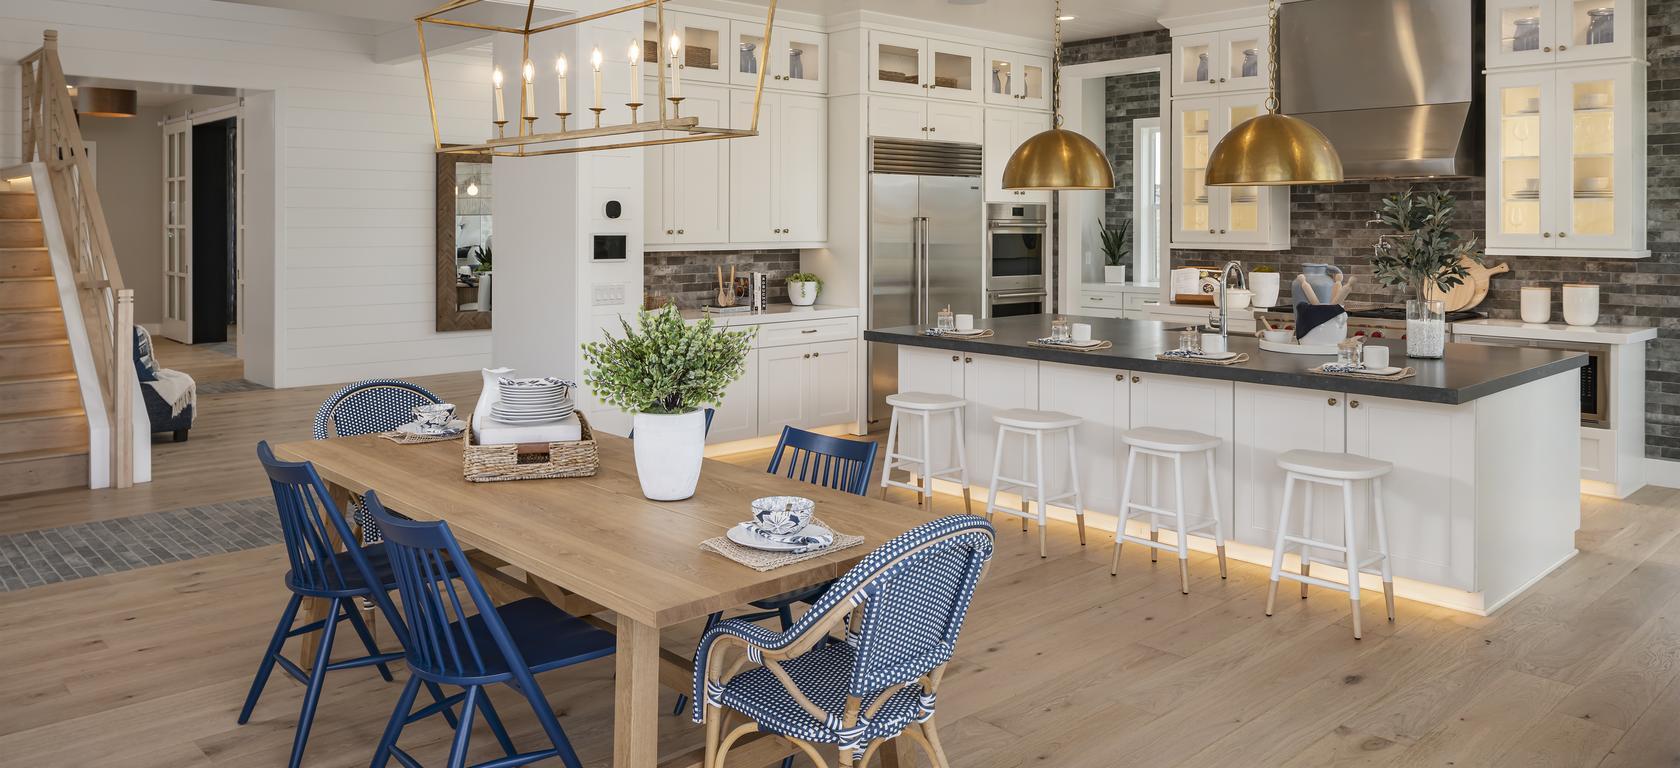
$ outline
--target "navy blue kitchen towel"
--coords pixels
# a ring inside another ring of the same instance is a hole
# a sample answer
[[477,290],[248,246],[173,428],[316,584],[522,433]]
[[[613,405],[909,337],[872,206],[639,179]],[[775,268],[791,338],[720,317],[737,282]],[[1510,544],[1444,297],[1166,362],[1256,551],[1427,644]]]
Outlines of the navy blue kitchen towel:
[[1345,308],[1338,304],[1316,304],[1298,303],[1295,307],[1295,319],[1296,325],[1295,336],[1298,340],[1317,327],[1336,318],[1346,312]]

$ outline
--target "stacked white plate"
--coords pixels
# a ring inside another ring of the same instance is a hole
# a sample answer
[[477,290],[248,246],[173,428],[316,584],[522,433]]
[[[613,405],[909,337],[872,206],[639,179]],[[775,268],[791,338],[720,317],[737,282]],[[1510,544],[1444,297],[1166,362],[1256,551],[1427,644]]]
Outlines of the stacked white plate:
[[548,423],[564,419],[572,414],[574,407],[569,391],[571,383],[557,378],[549,377],[537,379],[499,379],[499,400],[492,406],[491,415],[495,420],[508,424],[526,425]]

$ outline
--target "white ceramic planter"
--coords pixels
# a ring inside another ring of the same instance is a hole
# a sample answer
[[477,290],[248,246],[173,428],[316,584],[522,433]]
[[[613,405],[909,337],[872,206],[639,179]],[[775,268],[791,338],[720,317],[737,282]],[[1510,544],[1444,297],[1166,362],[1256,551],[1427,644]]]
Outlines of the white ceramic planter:
[[1565,284],[1562,288],[1563,315],[1566,323],[1573,326],[1590,326],[1597,323],[1599,315],[1599,286],[1592,284]]
[[674,501],[689,498],[694,494],[702,466],[705,440],[705,414],[703,409],[681,414],[635,414],[633,421],[635,439],[633,441],[637,472],[644,496],[654,501]]
[[1278,305],[1280,288],[1280,273],[1251,272],[1247,275],[1249,288],[1253,293],[1252,305],[1256,307],[1274,307]]
[[812,306],[816,301],[819,290],[818,282],[797,282],[791,281],[787,283],[790,301],[796,306]]
[[1103,267],[1104,273],[1104,282],[1111,284],[1121,284],[1125,283],[1126,266],[1122,265],[1114,266],[1105,266]]

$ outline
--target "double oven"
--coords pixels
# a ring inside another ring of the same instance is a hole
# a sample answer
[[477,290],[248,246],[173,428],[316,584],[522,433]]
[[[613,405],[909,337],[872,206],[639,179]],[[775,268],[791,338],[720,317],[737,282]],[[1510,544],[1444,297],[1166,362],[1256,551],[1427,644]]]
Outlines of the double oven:
[[1049,311],[1051,304],[1049,297],[1051,258],[1048,243],[1048,206],[1043,204],[994,204],[986,205],[986,223],[985,256],[982,279],[984,295],[984,316],[989,318],[1040,314]]

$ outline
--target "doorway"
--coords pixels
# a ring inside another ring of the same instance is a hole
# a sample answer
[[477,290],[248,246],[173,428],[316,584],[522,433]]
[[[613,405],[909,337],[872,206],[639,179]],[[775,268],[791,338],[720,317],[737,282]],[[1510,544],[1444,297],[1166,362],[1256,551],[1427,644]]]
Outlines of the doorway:
[[162,127],[163,151],[164,243],[162,337],[203,351],[235,359],[242,356],[242,316],[243,175],[242,109],[235,103],[165,121]]

